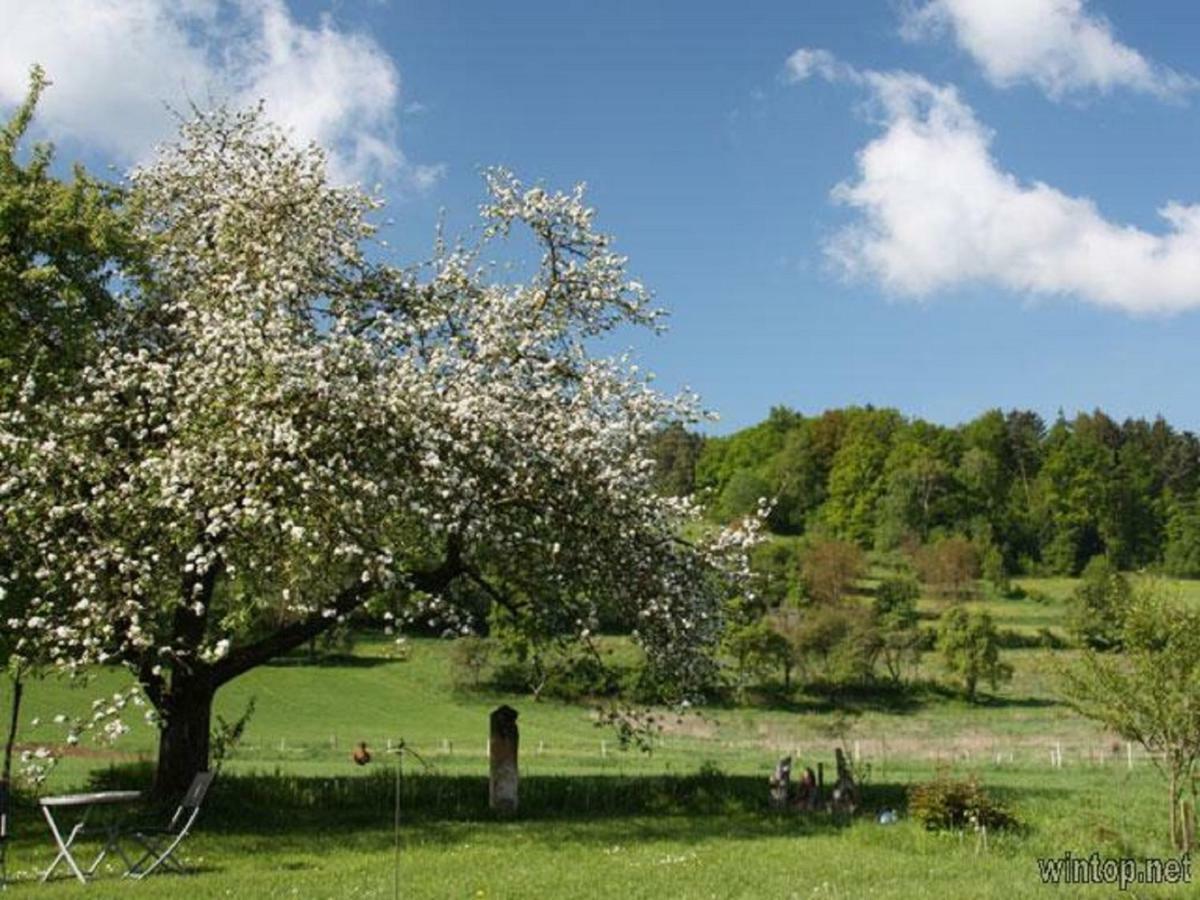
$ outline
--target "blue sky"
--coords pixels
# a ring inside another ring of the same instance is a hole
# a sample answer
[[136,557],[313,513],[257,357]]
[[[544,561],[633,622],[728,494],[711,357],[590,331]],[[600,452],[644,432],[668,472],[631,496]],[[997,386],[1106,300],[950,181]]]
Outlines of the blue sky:
[[[189,0],[185,16],[155,0],[128,0],[117,20],[89,21],[104,4],[0,2],[0,19],[15,23],[0,48],[0,104],[12,105],[29,61],[42,60],[54,81],[43,126],[67,155],[122,166],[135,162],[161,127],[161,101],[207,93],[246,99],[259,90],[303,133],[336,146],[345,177],[382,177],[396,222],[387,235],[403,259],[424,256],[442,208],[451,232],[469,226],[481,196],[480,166],[503,163],[524,179],[564,187],[587,180],[599,220],[672,316],[669,333],[656,339],[625,335],[667,389],[689,384],[722,416],[718,432],[750,424],[780,402],[807,412],[854,403],[885,405],[950,424],[995,406],[1033,408],[1046,415],[1100,407],[1119,417],[1162,415],[1181,427],[1200,431],[1200,410],[1192,386],[1200,327],[1200,183],[1199,64],[1189,69],[1200,34],[1200,7],[1190,3],[1039,0],[978,6],[967,0],[839,3],[497,3]],[[1179,203],[1171,224],[1158,210]]]

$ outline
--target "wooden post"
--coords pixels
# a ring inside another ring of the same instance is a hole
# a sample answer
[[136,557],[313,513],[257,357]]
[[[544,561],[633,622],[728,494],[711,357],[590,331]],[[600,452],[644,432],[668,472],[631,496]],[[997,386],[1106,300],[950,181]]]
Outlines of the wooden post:
[[490,769],[489,792],[489,806],[493,811],[506,815],[516,814],[518,806],[518,754],[519,734],[516,722],[518,715],[517,711],[504,704],[492,712],[490,718],[489,758]]

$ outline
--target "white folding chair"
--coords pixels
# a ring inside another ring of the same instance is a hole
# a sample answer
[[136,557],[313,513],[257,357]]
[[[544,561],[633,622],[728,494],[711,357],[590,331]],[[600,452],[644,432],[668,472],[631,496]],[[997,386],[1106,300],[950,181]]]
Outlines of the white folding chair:
[[215,776],[213,772],[201,772],[195,776],[181,803],[166,826],[162,828],[140,828],[128,832],[127,836],[142,846],[145,852],[129,869],[125,876],[137,879],[143,878],[160,867],[165,867],[182,874],[186,868],[171,856],[187,836],[199,815],[204,798]]

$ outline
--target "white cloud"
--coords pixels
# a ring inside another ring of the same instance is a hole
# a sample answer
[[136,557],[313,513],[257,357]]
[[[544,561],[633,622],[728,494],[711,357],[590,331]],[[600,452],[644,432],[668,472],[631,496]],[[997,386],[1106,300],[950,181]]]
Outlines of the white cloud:
[[901,33],[910,38],[950,30],[959,46],[976,61],[993,84],[1003,87],[1032,81],[1053,98],[1088,90],[1104,92],[1121,87],[1162,96],[1176,96],[1197,86],[1196,80],[1150,61],[1134,49],[1118,41],[1105,17],[1085,10],[1085,0],[928,0],[920,4],[909,3],[905,9]]
[[332,174],[340,180],[398,178],[420,187],[436,180],[440,167],[411,165],[398,146],[399,75],[393,62],[370,36],[340,30],[326,17],[312,27],[295,20],[282,0],[0,0],[0,105],[16,104],[26,95],[29,66],[40,62],[53,84],[39,108],[37,123],[54,139],[70,138],[98,148],[126,164],[145,159],[155,144],[174,133],[173,110],[186,110],[189,103],[229,102],[240,105],[265,100],[269,116],[291,130],[297,141],[315,141],[330,150]]
[[1090,303],[1134,313],[1170,313],[1200,307],[1200,206],[1169,202],[1159,209],[1165,227],[1159,234],[1107,220],[1089,198],[1071,196],[1042,182],[1027,182],[1002,169],[990,152],[991,134],[951,86],[937,85],[911,73],[859,71],[840,64],[825,68],[825,77],[863,85],[871,92],[883,132],[857,153],[857,176],[835,187],[833,199],[859,213],[857,221],[834,236],[826,250],[850,274],[872,278],[899,295],[920,296],[968,283],[992,283],[1026,294],[1071,295]]
[[849,70],[832,53],[823,49],[799,48],[789,57],[785,64],[785,80],[794,83],[802,81],[814,76],[819,76],[829,80],[836,80]]

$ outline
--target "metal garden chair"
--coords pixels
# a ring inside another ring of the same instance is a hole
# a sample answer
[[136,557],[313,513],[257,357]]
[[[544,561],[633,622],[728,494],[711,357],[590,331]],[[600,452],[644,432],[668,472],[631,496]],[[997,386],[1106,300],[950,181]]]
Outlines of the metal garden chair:
[[204,798],[215,776],[214,772],[201,772],[195,776],[181,803],[166,826],[161,828],[139,828],[127,832],[127,836],[142,847],[145,852],[130,868],[125,877],[141,879],[163,866],[181,874],[185,871],[184,866],[172,857],[175,851],[188,835],[199,815]]

